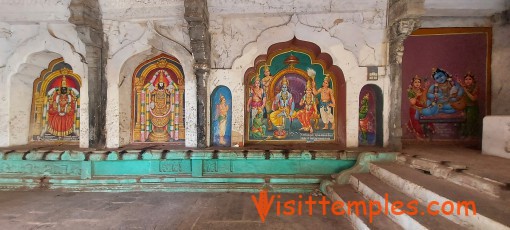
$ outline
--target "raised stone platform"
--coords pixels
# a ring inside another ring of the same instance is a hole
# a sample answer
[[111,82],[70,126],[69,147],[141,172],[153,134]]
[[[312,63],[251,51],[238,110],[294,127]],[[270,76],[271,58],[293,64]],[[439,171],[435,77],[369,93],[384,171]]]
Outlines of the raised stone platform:
[[36,189],[84,191],[230,191],[257,192],[263,189],[281,192],[309,192],[317,188],[322,180],[351,167],[355,164],[359,152],[326,150],[320,151],[240,150],[131,150],[113,151],[23,150],[0,150],[0,190],[25,190]]

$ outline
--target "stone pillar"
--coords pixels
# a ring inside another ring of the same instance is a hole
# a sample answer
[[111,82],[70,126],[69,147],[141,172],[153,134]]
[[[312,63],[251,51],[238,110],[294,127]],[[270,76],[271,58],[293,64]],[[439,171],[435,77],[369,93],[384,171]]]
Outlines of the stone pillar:
[[402,99],[402,58],[404,50],[404,40],[415,30],[419,27],[419,19],[405,18],[407,19],[401,19],[395,22],[390,26],[389,45],[389,60],[391,84],[390,99],[389,135],[389,144],[392,149],[397,151],[402,149],[402,143],[401,139],[402,135],[401,109]]
[[79,39],[85,44],[86,51],[83,61],[88,65],[88,75],[89,117],[89,147],[94,148],[104,148],[106,141],[105,124],[106,116],[107,84],[105,76],[105,69],[107,50],[107,42],[104,41],[101,10],[98,0],[72,0],[69,7],[71,14],[69,22],[75,24]]
[[197,108],[197,147],[206,147],[207,143],[206,137],[207,135],[207,96],[207,81],[210,71],[210,58],[211,48],[210,35],[208,30],[209,22],[209,17],[207,5],[207,1],[199,0],[185,0],[185,18],[188,24],[189,33],[192,51],[195,63],[193,67],[197,82],[197,99],[198,103]]

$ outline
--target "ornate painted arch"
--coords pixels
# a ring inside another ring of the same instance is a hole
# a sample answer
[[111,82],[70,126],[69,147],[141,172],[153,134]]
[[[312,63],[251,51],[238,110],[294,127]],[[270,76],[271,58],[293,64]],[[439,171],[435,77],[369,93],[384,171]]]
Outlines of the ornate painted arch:
[[[313,43],[294,38],[286,42],[277,43],[269,47],[267,53],[256,58],[252,67],[248,68],[244,74],[245,94],[245,143],[250,146],[259,143],[286,144],[322,145],[328,143],[338,147],[345,147],[345,105],[346,101],[345,90],[345,80],[342,70],[333,63],[332,57],[326,53],[322,53],[320,47]],[[290,103],[289,107],[282,110],[283,103],[278,104],[274,101],[280,99],[279,95],[284,84],[287,84],[294,106]],[[321,90],[325,79],[330,85]],[[330,107],[332,100],[328,100],[327,96],[333,97],[334,106]],[[262,91],[254,85],[259,80]],[[279,119],[275,111],[279,111],[283,119]],[[306,88],[310,88],[313,93],[306,94]],[[331,132],[322,131],[325,126]],[[323,99],[323,92],[329,92]],[[279,129],[285,132],[275,132]],[[302,100],[309,101],[301,104]],[[257,116],[260,112],[261,119]]]
[[43,141],[73,143],[79,142],[80,116],[80,96],[81,80],[80,76],[74,73],[71,66],[64,62],[64,58],[59,58],[50,62],[48,68],[42,71],[39,78],[34,81],[33,90],[33,96],[31,116],[30,141]]
[[133,74],[132,105],[133,105],[132,142],[142,143],[147,142],[184,144],[185,135],[184,122],[184,76],[182,67],[178,59],[172,56],[165,54],[164,53],[145,61],[136,68]]

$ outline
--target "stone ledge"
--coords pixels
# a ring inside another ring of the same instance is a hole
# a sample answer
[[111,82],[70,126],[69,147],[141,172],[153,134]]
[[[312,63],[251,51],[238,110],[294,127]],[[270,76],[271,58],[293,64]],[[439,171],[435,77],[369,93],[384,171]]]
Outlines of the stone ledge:
[[284,150],[193,150],[117,150],[109,151],[105,150],[87,151],[63,150],[0,150],[0,161],[18,160],[37,161],[121,161],[144,160],[201,159],[234,159],[238,160],[245,159],[286,160],[356,160],[361,152],[345,151],[319,150],[294,150],[290,151]]

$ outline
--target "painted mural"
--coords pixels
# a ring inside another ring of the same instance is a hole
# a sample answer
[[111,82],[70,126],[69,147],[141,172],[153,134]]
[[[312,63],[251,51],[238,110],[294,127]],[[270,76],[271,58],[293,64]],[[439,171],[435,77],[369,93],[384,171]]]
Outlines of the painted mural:
[[490,30],[483,28],[471,28],[465,29],[460,28],[456,29],[440,29],[418,30],[404,42],[405,52],[403,58],[403,93],[402,98],[406,98],[402,103],[402,126],[406,128],[402,138],[424,140],[466,140],[479,139],[482,129],[481,120],[487,113],[489,104],[488,87],[490,59]]
[[[338,68],[333,71],[323,62],[316,60],[315,53],[300,49],[288,47],[269,54],[266,60],[258,62],[255,67],[248,70],[245,75],[247,82],[245,112],[247,136],[247,143],[295,143],[334,142],[338,140],[339,120],[337,105],[339,85],[337,78],[341,78],[343,83],[343,76]],[[343,102],[341,108],[345,108]]]
[[231,91],[225,86],[218,86],[213,92],[211,96],[211,146],[231,146],[232,113],[231,109],[232,105],[232,100]]
[[376,131],[376,102],[377,98],[374,90],[370,85],[366,85],[361,89],[359,97],[359,130],[358,141],[359,145],[366,145],[371,146],[376,145],[377,134]]
[[40,77],[34,80],[32,109],[31,114],[31,120],[30,141],[37,141],[79,142],[79,138],[80,116],[79,117],[80,105],[80,94],[81,78],[76,74],[74,74],[70,65],[64,62],[62,58],[52,60],[47,70],[42,71]]
[[133,130],[133,142],[173,143],[180,144],[184,144],[184,93],[184,76],[181,64],[176,58],[166,54],[165,53],[141,63],[136,69],[133,76],[133,92],[132,96],[133,106],[133,120],[132,124]]

